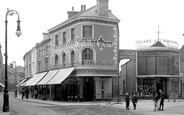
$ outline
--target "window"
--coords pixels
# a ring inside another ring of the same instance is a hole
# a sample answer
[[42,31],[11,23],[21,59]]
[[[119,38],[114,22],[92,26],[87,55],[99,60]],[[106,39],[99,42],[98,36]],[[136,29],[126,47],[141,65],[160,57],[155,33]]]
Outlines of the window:
[[62,63],[65,64],[66,60],[66,55],[67,54],[63,53],[62,58]]
[[55,35],[55,45],[58,45],[58,35]]
[[87,48],[83,50],[82,53],[82,60],[93,60],[93,51],[89,48]]
[[48,46],[46,44],[45,48],[45,52],[47,56],[48,54]]
[[71,30],[71,40],[74,40],[75,38],[75,29],[73,27]]
[[67,43],[66,42],[66,32],[63,32],[63,44]]
[[59,56],[55,55],[55,68],[59,67],[58,66],[58,57]]
[[83,38],[92,38],[92,26],[90,25],[87,25],[83,26]]
[[73,50],[71,53],[71,60],[72,66],[74,64],[75,58],[75,54]]

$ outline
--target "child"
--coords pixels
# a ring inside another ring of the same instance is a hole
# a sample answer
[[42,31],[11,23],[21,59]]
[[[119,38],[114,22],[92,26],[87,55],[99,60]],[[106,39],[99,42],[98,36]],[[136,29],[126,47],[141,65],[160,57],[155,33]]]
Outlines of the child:
[[126,108],[128,111],[129,109],[130,111],[129,106],[130,97],[128,92],[126,92],[125,99],[126,104]]
[[133,105],[134,109],[135,110],[136,110],[136,106],[138,101],[137,98],[136,93],[133,93],[132,100]]

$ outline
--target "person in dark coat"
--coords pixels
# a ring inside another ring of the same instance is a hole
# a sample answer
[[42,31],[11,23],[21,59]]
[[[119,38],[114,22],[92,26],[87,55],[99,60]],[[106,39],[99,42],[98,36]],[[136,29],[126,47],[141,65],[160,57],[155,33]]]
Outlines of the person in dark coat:
[[126,92],[125,99],[126,105],[126,109],[129,110],[130,110],[129,107],[130,97],[128,92]]
[[134,109],[135,110],[136,110],[136,106],[138,101],[136,94],[137,93],[133,93],[132,100],[133,105]]
[[161,89],[159,89],[160,97],[160,103],[159,110],[162,110],[163,112],[164,106],[164,94]]
[[159,97],[158,92],[155,92],[153,102],[154,100],[154,111],[157,111],[158,109],[158,103]]

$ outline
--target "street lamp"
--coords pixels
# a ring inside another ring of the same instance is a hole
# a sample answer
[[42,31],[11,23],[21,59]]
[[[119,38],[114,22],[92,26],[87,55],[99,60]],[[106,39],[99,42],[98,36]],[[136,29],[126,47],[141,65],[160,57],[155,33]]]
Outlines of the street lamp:
[[15,64],[15,71],[14,75],[15,73],[15,77],[14,90],[14,96],[17,97],[17,85],[16,87],[17,83],[17,76],[16,65],[16,61],[13,61],[12,64]]
[[17,28],[16,35],[19,37],[21,35],[20,24],[19,15],[17,11],[13,10],[7,9],[5,19],[5,55],[4,53],[5,57],[5,87],[3,97],[4,98],[3,103],[3,112],[9,112],[9,101],[8,86],[8,77],[7,79],[8,75],[7,70],[8,70],[7,65],[7,60],[8,56],[7,53],[8,55],[7,50],[7,22],[8,24],[7,17],[8,15],[12,16],[14,15],[18,15]]

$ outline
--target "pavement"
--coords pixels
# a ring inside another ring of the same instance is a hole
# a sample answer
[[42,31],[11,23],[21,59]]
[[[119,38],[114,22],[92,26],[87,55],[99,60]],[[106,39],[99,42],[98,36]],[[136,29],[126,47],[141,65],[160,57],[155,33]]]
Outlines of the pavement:
[[[147,115],[184,115],[184,100],[178,99],[176,99],[176,102],[173,102],[173,100],[170,100],[170,102],[167,101],[167,98],[164,103],[164,111],[153,111],[154,109],[154,104],[153,100],[138,100],[137,109],[135,110],[133,110],[133,106],[131,102],[130,105],[130,110],[126,110],[129,111],[136,114]],[[93,102],[65,102],[59,101],[45,100],[30,98],[28,99],[23,99],[23,101],[25,101],[35,103],[46,104],[56,106],[62,106],[79,105],[95,105],[110,106],[112,107],[125,109],[125,102],[118,102],[120,103],[114,102],[97,101]],[[1,112],[0,110],[0,115],[11,115],[11,113],[9,112]],[[16,98],[22,100],[20,95]]]

